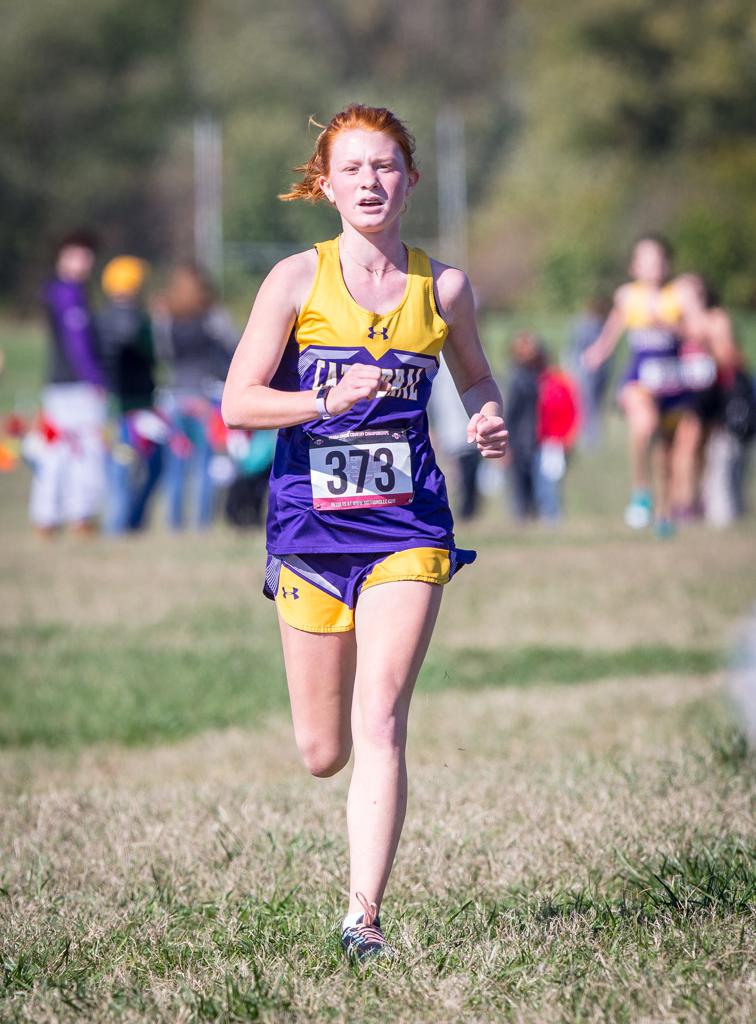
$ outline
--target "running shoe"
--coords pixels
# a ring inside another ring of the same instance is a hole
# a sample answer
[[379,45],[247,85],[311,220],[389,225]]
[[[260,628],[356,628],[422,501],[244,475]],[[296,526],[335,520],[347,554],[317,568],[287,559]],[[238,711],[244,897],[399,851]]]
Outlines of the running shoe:
[[676,528],[674,522],[670,519],[660,519],[655,521],[654,526],[654,533],[656,537],[663,540],[670,539],[676,534]]
[[342,935],[342,947],[348,958],[361,962],[374,958],[392,958],[395,954],[394,949],[388,944],[380,926],[380,919],[377,912],[378,908],[376,902],[369,902],[363,894],[358,892],[356,896],[362,907],[364,912],[354,925],[344,928]]
[[643,529],[651,525],[653,507],[653,503],[651,493],[647,490],[638,490],[632,493],[630,502],[625,511],[625,524],[633,529]]

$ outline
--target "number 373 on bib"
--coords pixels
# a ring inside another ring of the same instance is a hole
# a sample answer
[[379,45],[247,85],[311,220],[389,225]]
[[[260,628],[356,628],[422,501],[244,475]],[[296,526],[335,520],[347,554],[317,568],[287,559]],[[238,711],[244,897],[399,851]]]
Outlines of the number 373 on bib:
[[313,438],[309,448],[310,470],[314,509],[336,511],[406,504],[413,499],[410,446],[403,430],[349,432],[325,438]]

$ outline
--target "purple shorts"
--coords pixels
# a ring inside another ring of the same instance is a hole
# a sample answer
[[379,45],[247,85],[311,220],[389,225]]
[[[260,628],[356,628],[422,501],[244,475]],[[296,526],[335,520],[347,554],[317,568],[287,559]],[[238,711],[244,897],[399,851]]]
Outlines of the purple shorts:
[[442,585],[449,581],[461,565],[468,564],[475,560],[476,552],[459,549],[417,547],[385,553],[268,555],[263,593],[275,602],[281,618],[290,625],[307,632],[320,633],[344,632],[354,629],[354,611],[359,595],[366,589],[380,584],[401,581],[418,581]]

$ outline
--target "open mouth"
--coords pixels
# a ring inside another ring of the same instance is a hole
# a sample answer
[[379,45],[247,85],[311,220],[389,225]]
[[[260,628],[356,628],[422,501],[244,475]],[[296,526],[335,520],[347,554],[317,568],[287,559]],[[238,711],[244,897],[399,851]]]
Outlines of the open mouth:
[[378,207],[383,205],[383,200],[377,197],[371,197],[362,199],[358,202],[359,207],[368,208]]

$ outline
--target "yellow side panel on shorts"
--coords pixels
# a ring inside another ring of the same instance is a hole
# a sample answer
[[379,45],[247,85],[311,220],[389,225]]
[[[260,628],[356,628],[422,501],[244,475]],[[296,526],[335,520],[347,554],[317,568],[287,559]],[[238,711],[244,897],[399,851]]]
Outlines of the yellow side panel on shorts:
[[294,573],[285,565],[281,565],[278,590],[276,594],[275,603],[284,621],[295,628],[309,632],[341,632],[354,628],[353,612],[339,600],[323,591]]
[[448,583],[450,574],[450,559],[448,550],[439,548],[419,547],[393,553],[385,558],[370,572],[362,586],[361,590],[383,583],[404,580],[416,580],[441,584]]

